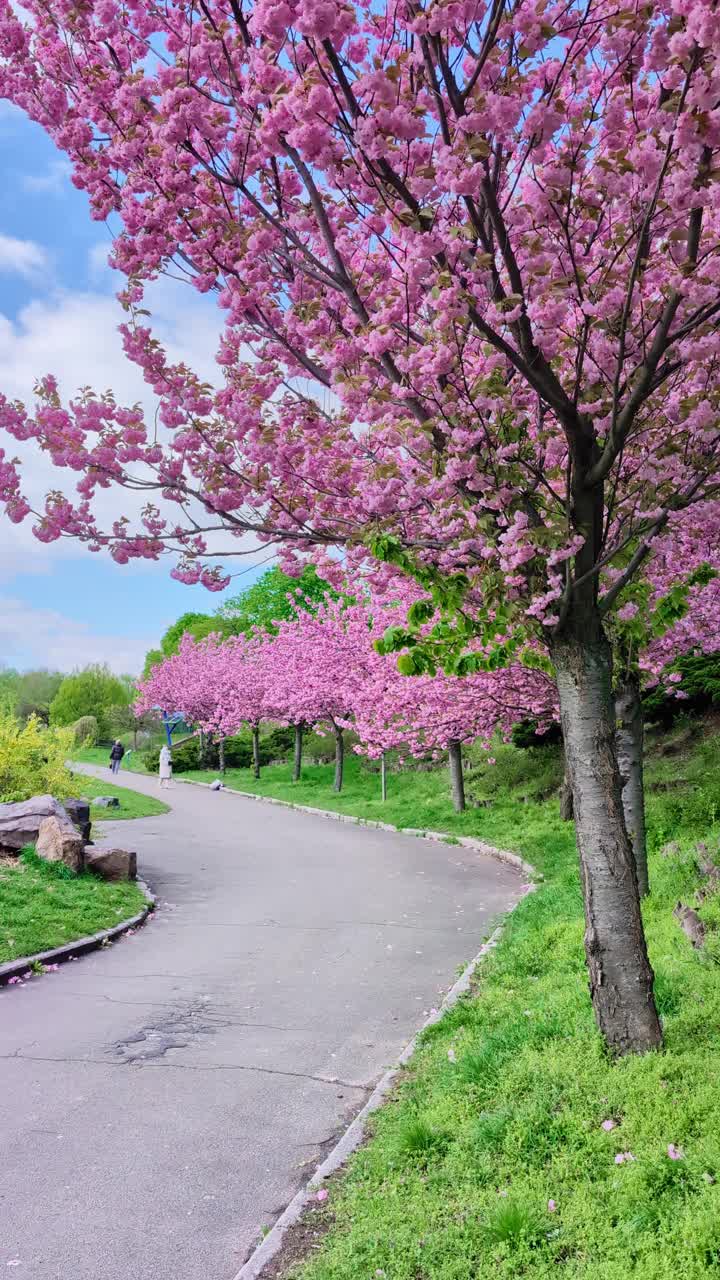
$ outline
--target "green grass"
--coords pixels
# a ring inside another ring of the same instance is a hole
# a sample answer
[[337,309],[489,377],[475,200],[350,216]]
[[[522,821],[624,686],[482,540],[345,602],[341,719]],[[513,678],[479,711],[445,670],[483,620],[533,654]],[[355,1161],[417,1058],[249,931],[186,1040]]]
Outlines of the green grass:
[[[390,823],[400,828],[443,831],[455,836],[472,834],[497,844],[508,827],[524,821],[524,809],[518,814],[518,796],[507,791],[489,800],[485,793],[494,785],[478,773],[476,778],[469,770],[470,808],[457,815],[452,808],[445,770],[421,771],[406,769],[388,772],[388,800],[382,803],[379,772],[357,756],[347,756],[343,791],[338,795],[332,792],[333,765],[304,765],[300,783],[292,783],[290,764],[263,767],[261,779],[255,782],[249,769],[228,769],[223,779],[226,786],[262,795]],[[533,757],[539,753],[519,753],[509,749],[501,753],[503,770],[512,774],[518,767],[517,757]],[[217,771],[193,771],[176,775],[176,781],[191,780],[210,781],[219,776]],[[550,789],[556,785],[557,756],[552,752],[543,764]],[[529,791],[533,789],[529,778],[521,785]],[[529,768],[529,760],[520,759],[523,769]]]
[[[125,819],[155,816],[169,811],[169,806],[160,800],[145,795],[84,774],[76,775],[80,793],[91,801],[91,817],[93,821]],[[96,807],[92,802],[96,796],[115,796],[121,801],[117,808]]]
[[46,863],[28,849],[16,861],[0,863],[0,962],[50,949],[110,927],[136,914],[146,905],[144,896],[136,884],[131,882],[105,882],[88,873],[77,877],[62,864]]
[[[495,770],[477,770],[470,787],[483,807],[453,815],[443,774],[391,775],[388,805],[380,804],[378,779],[353,761],[345,795],[330,795],[330,768],[308,768],[302,783],[293,788],[287,769],[266,770],[258,787],[244,774],[231,780],[243,788],[416,827],[469,832],[524,854],[547,878],[512,914],[500,944],[486,960],[476,990],[427,1032],[391,1102],[372,1120],[372,1138],[356,1155],[313,1218],[327,1223],[328,1232],[307,1261],[288,1273],[303,1280],[353,1280],[380,1275],[388,1280],[600,1280],[704,1280],[720,1272],[720,898],[709,898],[700,909],[710,935],[704,951],[695,952],[671,915],[678,898],[691,902],[699,880],[696,858],[712,853],[720,862],[720,737],[687,741],[678,755],[650,752],[648,814],[652,894],[645,907],[645,919],[665,1037],[664,1052],[610,1063],[593,1024],[583,959],[583,923],[573,829],[558,818],[556,797],[543,798],[558,776],[553,754],[498,749]],[[670,1144],[683,1151],[683,1159],[669,1159]],[[635,1158],[618,1164],[614,1157],[627,1151]]]
[[[86,747],[76,751],[74,757],[76,761],[105,767],[109,767],[109,747]],[[127,752],[121,764],[121,774],[125,772],[134,773],[148,773],[143,762],[144,749],[130,752],[129,759]]]

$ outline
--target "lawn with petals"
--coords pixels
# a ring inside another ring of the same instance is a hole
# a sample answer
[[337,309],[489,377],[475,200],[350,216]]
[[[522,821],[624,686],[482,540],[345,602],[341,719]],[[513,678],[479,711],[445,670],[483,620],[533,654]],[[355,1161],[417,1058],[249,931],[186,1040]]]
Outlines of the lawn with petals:
[[[479,835],[520,852],[547,878],[512,914],[498,948],[485,961],[474,991],[426,1034],[392,1100],[372,1120],[372,1136],[305,1221],[305,1238],[312,1237],[310,1256],[275,1273],[303,1280],[543,1280],[558,1276],[573,1280],[704,1280],[720,1272],[720,895],[710,894],[699,909],[708,933],[705,948],[695,951],[671,914],[678,899],[691,904],[702,879],[697,862],[720,857],[720,741],[711,734],[675,754],[652,753],[647,769],[652,894],[643,908],[665,1036],[664,1052],[610,1063],[594,1027],[583,960],[583,920],[572,825],[559,821],[556,799],[537,799],[537,755],[500,749],[494,781],[475,784],[495,791],[492,805],[461,816]],[[456,831],[448,805],[445,824],[434,810],[431,825]],[[322,804],[318,787],[310,803]]]
[[106,882],[91,874],[74,875],[64,864],[48,863],[37,857],[33,850],[27,850],[17,859],[0,860],[0,962],[31,955],[54,948],[111,927],[140,912],[147,903],[144,896],[135,882]]

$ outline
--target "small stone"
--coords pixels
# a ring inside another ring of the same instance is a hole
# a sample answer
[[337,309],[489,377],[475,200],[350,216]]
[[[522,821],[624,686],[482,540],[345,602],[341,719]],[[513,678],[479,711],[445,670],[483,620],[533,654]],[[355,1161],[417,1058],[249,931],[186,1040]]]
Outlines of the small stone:
[[46,818],[52,816],[69,821],[68,815],[62,804],[50,794],[43,794],[24,801],[0,804],[0,850],[13,854],[19,853],[25,846],[36,843],[41,822]]
[[99,807],[110,808],[119,807],[120,802],[118,797],[112,796],[100,796],[93,799],[93,804]]
[[65,808],[71,820],[79,831],[85,843],[90,841],[91,834],[90,801],[86,798],[70,798],[65,801]]
[[98,846],[94,846],[86,851],[86,868],[101,878],[112,881],[129,880],[135,879],[137,875],[137,856],[135,852],[114,848],[105,848]]
[[76,873],[82,871],[84,858],[84,841],[68,818],[62,819],[56,816],[51,816],[41,820],[36,845],[37,856],[48,862],[62,862]]

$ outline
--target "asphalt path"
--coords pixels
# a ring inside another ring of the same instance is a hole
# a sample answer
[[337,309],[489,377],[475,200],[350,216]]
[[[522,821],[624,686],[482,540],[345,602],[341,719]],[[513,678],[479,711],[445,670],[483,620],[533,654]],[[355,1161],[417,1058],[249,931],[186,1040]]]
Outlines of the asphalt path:
[[[38,1280],[232,1280],[242,1263],[367,1097],[369,1091],[474,954],[497,920],[521,895],[521,879],[510,869],[470,850],[337,822],[221,792],[176,783],[164,796],[173,807],[167,816],[102,824],[113,844],[137,849],[140,873],[160,898],[155,919],[133,936],[38,979],[0,992],[0,1273]],[[146,794],[159,795],[156,779],[125,775],[120,781]]]

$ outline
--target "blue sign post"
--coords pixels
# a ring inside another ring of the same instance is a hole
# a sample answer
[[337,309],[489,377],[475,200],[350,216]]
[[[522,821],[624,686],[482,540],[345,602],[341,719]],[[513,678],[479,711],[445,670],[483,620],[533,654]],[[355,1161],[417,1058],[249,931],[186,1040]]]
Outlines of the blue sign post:
[[165,728],[168,746],[172,747],[172,732],[179,724],[183,723],[183,717],[181,713],[174,713],[162,712],[162,721]]

